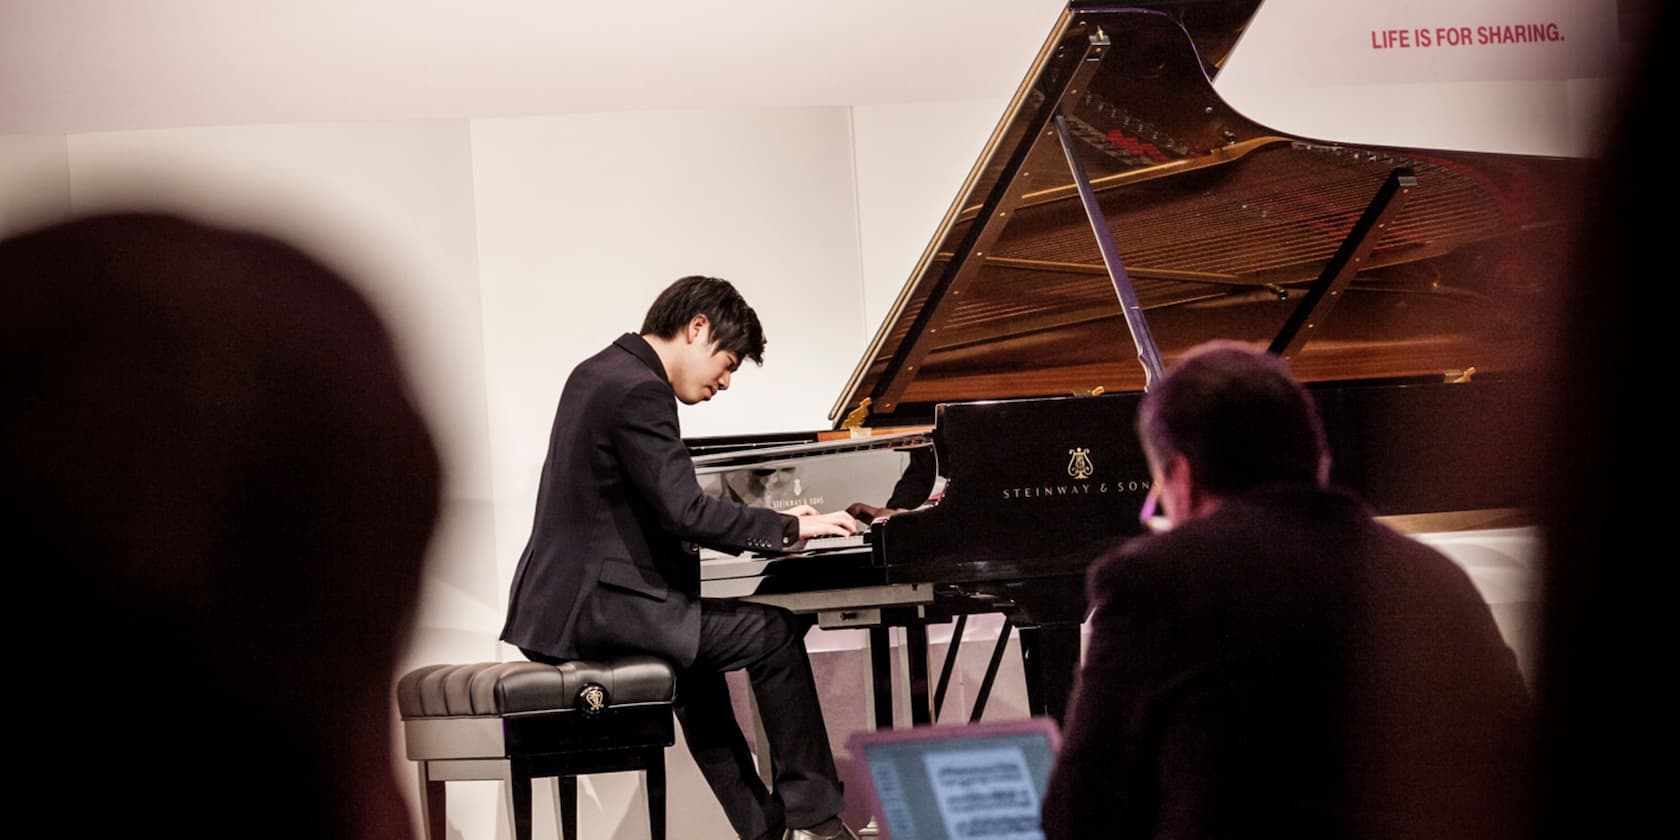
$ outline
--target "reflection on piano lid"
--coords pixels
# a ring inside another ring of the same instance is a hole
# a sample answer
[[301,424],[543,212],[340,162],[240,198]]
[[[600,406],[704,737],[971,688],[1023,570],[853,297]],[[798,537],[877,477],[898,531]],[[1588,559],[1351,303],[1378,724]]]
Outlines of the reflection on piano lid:
[[736,447],[719,446],[719,439],[696,439],[689,442],[697,474],[712,474],[746,466],[761,469],[773,469],[800,464],[814,458],[845,455],[882,450],[901,450],[930,445],[931,437],[927,430],[911,430],[887,434],[869,435],[824,440],[819,438],[793,441],[776,441],[766,446],[752,442]]
[[824,440],[824,433],[806,433],[796,440],[789,434],[755,441],[738,438],[705,438],[688,440],[702,492],[726,500],[783,511],[805,504],[824,511],[842,510],[857,500],[887,500],[895,483],[913,461],[911,453],[931,447],[931,433],[924,429],[853,437],[848,434]]

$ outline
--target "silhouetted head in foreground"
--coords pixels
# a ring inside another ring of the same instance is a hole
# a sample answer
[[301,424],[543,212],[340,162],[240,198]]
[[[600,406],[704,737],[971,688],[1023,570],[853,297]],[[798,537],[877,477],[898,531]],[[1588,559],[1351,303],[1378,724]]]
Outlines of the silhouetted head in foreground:
[[13,568],[34,618],[11,617],[10,637],[26,656],[24,682],[39,679],[40,691],[19,692],[19,713],[51,724],[27,733],[22,754],[49,764],[29,776],[44,796],[62,789],[92,805],[57,814],[84,834],[147,822],[173,836],[406,837],[409,817],[392,779],[388,694],[395,657],[407,633],[424,554],[437,512],[439,467],[431,436],[412,404],[386,329],[362,296],[323,263],[276,239],[165,216],[131,214],[74,220],[0,242],[0,494]]

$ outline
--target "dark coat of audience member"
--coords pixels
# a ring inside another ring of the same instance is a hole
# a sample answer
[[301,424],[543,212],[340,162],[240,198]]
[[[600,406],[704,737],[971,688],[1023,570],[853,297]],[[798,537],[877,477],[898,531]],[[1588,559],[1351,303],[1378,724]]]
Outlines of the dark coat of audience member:
[[13,798],[65,836],[113,836],[140,831],[172,837],[404,838],[412,833],[391,753],[390,693],[396,657],[407,639],[422,562],[438,510],[439,464],[430,432],[412,404],[387,331],[367,300],[324,263],[275,238],[162,215],[134,213],[72,220],[0,241],[0,501],[14,582],[7,634],[12,643],[11,756],[24,772]]
[[1526,835],[1532,716],[1523,677],[1490,612],[1466,573],[1445,555],[1376,521],[1359,499],[1325,485],[1329,461],[1315,406],[1281,359],[1242,345],[1217,341],[1191,350],[1147,396],[1140,409],[1139,429],[1172,529],[1127,541],[1089,570],[1090,638],[1042,811],[1049,840],[1230,838],[1516,840]]

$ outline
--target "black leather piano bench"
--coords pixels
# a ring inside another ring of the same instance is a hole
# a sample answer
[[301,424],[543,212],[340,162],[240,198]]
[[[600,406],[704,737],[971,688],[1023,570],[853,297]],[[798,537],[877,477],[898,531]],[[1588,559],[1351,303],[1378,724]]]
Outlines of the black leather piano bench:
[[576,777],[584,774],[638,770],[644,772],[652,838],[662,840],[666,837],[664,749],[674,743],[672,704],[675,690],[674,670],[667,662],[645,655],[597,661],[570,661],[555,665],[519,661],[420,667],[402,676],[396,688],[407,757],[419,763],[421,801],[426,840],[445,840],[445,783],[450,781],[501,780],[515,840],[532,840],[532,779],[557,777],[557,808],[563,840],[577,839]]

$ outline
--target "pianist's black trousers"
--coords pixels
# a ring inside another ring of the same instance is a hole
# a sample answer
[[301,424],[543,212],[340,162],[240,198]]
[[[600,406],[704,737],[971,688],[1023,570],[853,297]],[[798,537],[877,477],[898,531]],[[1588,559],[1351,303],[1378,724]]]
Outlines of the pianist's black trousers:
[[[703,598],[698,653],[694,664],[679,675],[675,711],[694,759],[740,838],[778,837],[785,827],[809,827],[837,814],[843,806],[842,793],[803,640],[805,625],[783,609],[741,602]],[[749,747],[737,723],[724,674],[737,668],[746,670],[769,743],[775,791],[767,791],[755,769]]]

